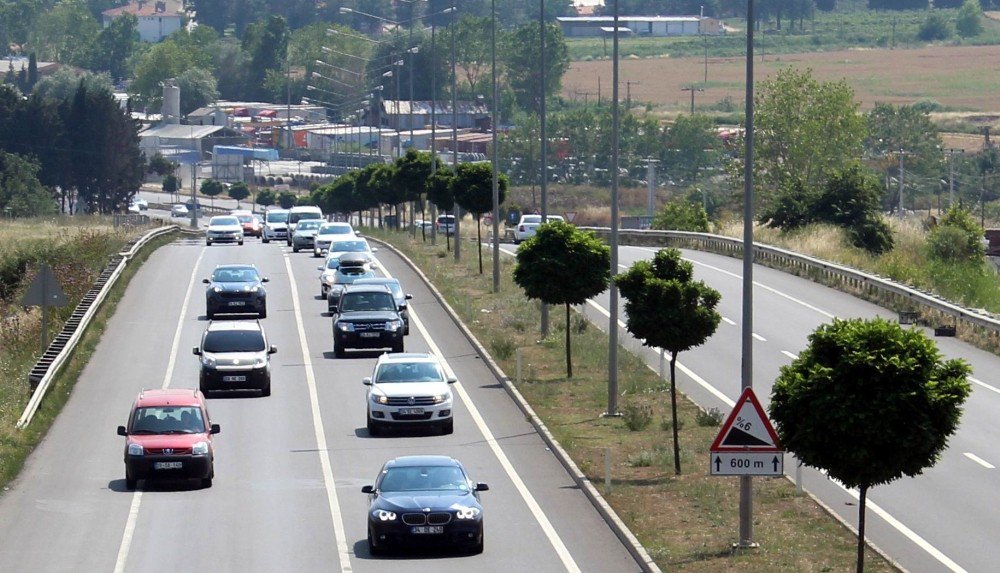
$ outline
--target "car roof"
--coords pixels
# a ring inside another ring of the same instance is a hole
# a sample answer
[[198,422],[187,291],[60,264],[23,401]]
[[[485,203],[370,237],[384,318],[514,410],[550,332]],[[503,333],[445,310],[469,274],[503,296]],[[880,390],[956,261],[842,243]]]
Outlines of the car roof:
[[241,270],[248,269],[252,269],[256,270],[256,266],[253,264],[226,264],[222,265],[218,265],[214,268],[217,270],[222,269],[236,269]]
[[205,331],[217,332],[218,331],[263,331],[258,321],[254,320],[234,320],[216,321],[212,320]]
[[386,468],[393,467],[432,466],[445,466],[462,467],[459,461],[451,457],[440,455],[415,455],[411,456],[403,456],[392,459],[385,463]]
[[353,228],[351,224],[347,222],[327,222],[323,224],[323,228],[344,227]]
[[388,363],[402,363],[427,362],[438,363],[439,359],[434,355],[427,353],[385,353],[380,356],[377,363],[379,364]]
[[234,210],[229,213],[234,216],[241,215],[253,215],[252,211],[246,210]]
[[169,388],[167,389],[146,389],[141,391],[136,400],[135,407],[163,406],[201,406],[201,397],[199,391],[194,389]]
[[367,264],[369,261],[368,257],[366,253],[348,252],[340,255],[339,260],[342,265],[359,264]]
[[397,284],[399,283],[399,280],[395,278],[381,277],[373,277],[369,278],[358,279],[355,284],[376,284],[380,285]]

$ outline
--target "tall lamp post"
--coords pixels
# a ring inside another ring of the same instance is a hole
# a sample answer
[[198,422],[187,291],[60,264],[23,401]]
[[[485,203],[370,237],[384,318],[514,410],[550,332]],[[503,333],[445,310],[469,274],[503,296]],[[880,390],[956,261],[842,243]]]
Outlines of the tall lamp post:
[[[613,13],[613,53],[612,106],[612,154],[611,203],[610,272],[612,277],[618,274],[619,190],[619,41],[618,33],[619,17],[618,0],[614,0]],[[607,416],[618,416],[618,290],[613,280],[609,284],[609,348],[608,395]]]
[[[546,57],[545,0],[540,0],[539,20],[540,34],[540,81],[539,85],[540,105],[539,109],[540,119],[540,191],[542,224],[548,222],[547,189],[548,170],[547,165],[546,99]],[[547,337],[549,332],[549,320],[548,305],[543,301],[541,305],[541,315],[540,334],[543,339]]]
[[[452,165],[453,173],[457,173],[458,161],[457,136],[457,77],[456,54],[456,25],[457,5],[451,13],[451,58],[452,92],[452,152],[453,158]],[[456,201],[453,208],[454,216],[454,258],[456,262],[460,261],[460,231],[461,209]]]
[[500,289],[499,240],[499,186],[497,137],[498,123],[498,95],[496,57],[496,13],[495,0],[491,0],[491,66],[492,76],[491,80],[492,94],[491,139],[492,163],[492,197],[493,257],[492,261],[493,281],[493,292],[497,293]]

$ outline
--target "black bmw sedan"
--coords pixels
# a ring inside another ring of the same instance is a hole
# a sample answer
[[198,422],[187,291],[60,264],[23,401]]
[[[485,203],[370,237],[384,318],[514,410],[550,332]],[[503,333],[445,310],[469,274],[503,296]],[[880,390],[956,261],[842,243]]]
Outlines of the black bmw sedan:
[[202,281],[209,286],[206,289],[206,317],[213,320],[217,314],[255,314],[260,318],[267,317],[266,294],[263,283],[268,282],[268,278],[262,277],[254,265],[241,264],[220,265],[215,268],[211,277]]
[[483,511],[479,501],[479,492],[488,490],[488,484],[471,482],[461,463],[451,457],[426,455],[398,457],[385,463],[379,473],[374,485],[363,486],[362,492],[369,494],[368,523],[368,544],[371,555],[378,555],[395,546],[453,545],[467,549],[474,553],[482,553],[484,546]]

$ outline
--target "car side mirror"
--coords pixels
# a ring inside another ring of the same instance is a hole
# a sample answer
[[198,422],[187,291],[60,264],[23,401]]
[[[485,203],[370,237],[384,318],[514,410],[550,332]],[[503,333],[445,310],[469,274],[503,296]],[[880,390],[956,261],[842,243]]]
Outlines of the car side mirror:
[[219,424],[211,424],[210,429],[210,434],[218,434],[221,432],[221,428]]
[[121,436],[128,436],[127,431],[125,426],[121,425],[120,424],[117,428],[117,434]]
[[325,269],[323,266],[319,266],[318,268],[317,266],[317,270],[322,271],[326,270]]
[[370,377],[364,377],[362,381],[363,385],[370,386],[372,385],[372,378]]
[[196,355],[200,356],[202,353],[200,348],[196,346],[192,348],[192,351],[195,356]]
[[403,303],[398,305],[398,311],[402,311],[407,310],[408,306],[406,303]]
[[374,253],[379,251],[378,247],[374,247],[370,250]]
[[405,299],[408,300],[412,300],[413,297],[412,294],[405,294]]
[[339,308],[337,304],[333,303],[328,306],[328,308],[329,312],[334,313],[339,313]]
[[451,377],[447,378],[447,383],[449,384],[453,384],[457,383],[458,379],[454,377]]
[[202,280],[202,283],[206,284],[210,284],[210,279],[206,278]]
[[269,278],[267,277],[263,277],[260,281],[264,283],[269,282]]
[[366,485],[362,487],[362,493],[369,494],[373,494],[375,491],[372,485]]
[[275,345],[271,345],[268,350],[268,354],[274,354],[277,352],[277,348]]
[[487,483],[477,482],[475,487],[475,491],[489,491],[489,487]]
[[364,236],[363,233],[359,232],[360,231],[355,231],[355,236],[358,237],[362,237]]

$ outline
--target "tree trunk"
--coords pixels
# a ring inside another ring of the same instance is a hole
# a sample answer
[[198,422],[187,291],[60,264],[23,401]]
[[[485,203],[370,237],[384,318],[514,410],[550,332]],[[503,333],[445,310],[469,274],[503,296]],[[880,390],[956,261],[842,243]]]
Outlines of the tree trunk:
[[478,213],[476,216],[477,230],[478,255],[479,261],[479,271],[482,276],[484,274],[483,263],[482,247],[481,232],[480,215]]
[[675,474],[680,476],[681,472],[681,467],[679,449],[678,424],[676,390],[676,364],[677,352],[671,352],[670,365],[670,389],[671,403],[672,425],[673,447]]
[[857,573],[863,573],[864,567],[865,535],[865,524],[867,485],[862,485],[859,490],[859,509],[858,532],[857,569]]
[[570,311],[570,304],[566,302],[565,306],[566,328],[566,356],[567,378],[572,378],[573,374],[572,371],[571,352]]

